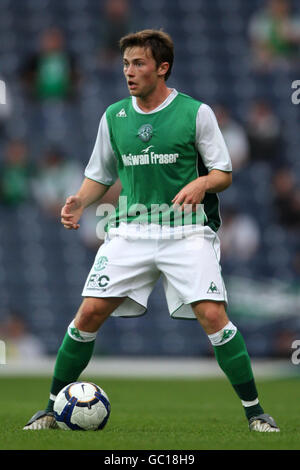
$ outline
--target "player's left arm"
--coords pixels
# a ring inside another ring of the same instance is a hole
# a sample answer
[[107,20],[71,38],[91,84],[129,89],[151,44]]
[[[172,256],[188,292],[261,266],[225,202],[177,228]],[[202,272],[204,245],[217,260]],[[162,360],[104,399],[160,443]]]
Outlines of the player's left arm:
[[215,169],[210,171],[210,173],[206,176],[200,177],[205,179],[206,192],[211,193],[218,193],[223,191],[227,189],[232,183],[232,172],[227,172]]
[[175,196],[172,202],[175,206],[180,205],[183,210],[185,204],[192,205],[192,211],[196,210],[196,205],[202,202],[206,193],[217,193],[225,190],[232,184],[232,165],[228,150],[214,114],[211,108],[203,103],[199,108],[196,120],[196,140],[195,144],[198,151],[207,170],[208,174],[197,178],[182,188]]
[[184,205],[187,204],[192,205],[192,210],[195,211],[196,209],[196,205],[201,203],[204,198],[206,193],[217,193],[225,190],[231,185],[232,181],[232,173],[214,169],[209,172],[208,175],[199,177],[188,184],[181,189],[177,194],[172,201],[174,206],[180,205],[184,210]]

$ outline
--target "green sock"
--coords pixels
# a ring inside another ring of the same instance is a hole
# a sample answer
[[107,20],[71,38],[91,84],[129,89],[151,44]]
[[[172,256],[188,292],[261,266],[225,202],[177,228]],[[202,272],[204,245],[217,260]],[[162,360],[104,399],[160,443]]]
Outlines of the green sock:
[[[69,329],[65,336],[57,355],[50,391],[50,398],[45,411],[53,411],[54,400],[56,396],[63,387],[77,380],[79,376],[87,366],[89,362],[93,352],[95,341],[95,339],[91,340],[91,337],[96,336],[96,334],[87,334],[88,339],[83,340],[84,333],[82,332],[75,331],[75,336],[73,330],[73,337],[70,336]],[[74,339],[80,333],[81,340]]]
[[239,331],[237,331],[233,338],[223,344],[217,346],[213,346],[216,358],[220,367],[228,378],[234,389],[242,402],[247,419],[264,412],[258,401],[258,395],[253,375],[250,358],[242,335]]

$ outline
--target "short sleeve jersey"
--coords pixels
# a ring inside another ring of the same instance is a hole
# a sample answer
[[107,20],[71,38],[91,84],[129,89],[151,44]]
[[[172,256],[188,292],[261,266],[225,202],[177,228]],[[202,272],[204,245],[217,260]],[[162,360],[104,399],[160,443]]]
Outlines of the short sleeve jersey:
[[106,185],[112,185],[119,176],[122,185],[122,189],[117,210],[109,225],[116,226],[121,222],[163,223],[167,221],[170,225],[203,223],[216,231],[220,227],[219,202],[217,194],[207,193],[201,205],[200,216],[192,212],[188,218],[176,217],[172,208],[172,199],[188,183],[214,169],[231,172],[232,168],[228,151],[213,112],[209,106],[186,95],[173,90],[166,100],[156,109],[146,114],[139,108],[135,97],[128,97],[108,107],[101,119],[94,148],[85,172],[86,177]]

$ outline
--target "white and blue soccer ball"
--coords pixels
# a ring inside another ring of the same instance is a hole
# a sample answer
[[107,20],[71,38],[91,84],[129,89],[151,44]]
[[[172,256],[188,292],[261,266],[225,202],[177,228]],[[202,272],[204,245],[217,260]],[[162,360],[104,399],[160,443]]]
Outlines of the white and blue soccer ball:
[[55,418],[59,428],[66,430],[102,430],[106,424],[110,415],[111,406],[107,395],[104,390],[94,383],[88,382],[74,382],[64,387],[58,394],[55,400],[54,407]]

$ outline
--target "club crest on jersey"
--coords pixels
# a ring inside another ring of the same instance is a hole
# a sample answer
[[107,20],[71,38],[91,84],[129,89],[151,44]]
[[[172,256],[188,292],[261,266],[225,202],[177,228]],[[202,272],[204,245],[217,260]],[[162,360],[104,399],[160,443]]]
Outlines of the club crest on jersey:
[[153,133],[153,129],[151,125],[149,124],[145,124],[139,128],[138,133],[139,138],[144,142],[148,142],[152,137]]

